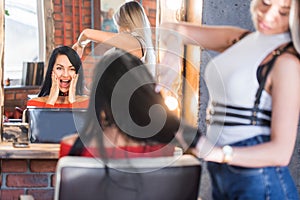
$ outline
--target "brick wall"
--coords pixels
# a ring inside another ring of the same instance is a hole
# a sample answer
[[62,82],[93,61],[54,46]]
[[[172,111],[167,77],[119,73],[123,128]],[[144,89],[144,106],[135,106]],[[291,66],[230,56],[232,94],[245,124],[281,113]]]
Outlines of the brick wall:
[[55,36],[54,40],[55,42],[55,46],[62,45],[72,46],[75,42],[81,31],[85,28],[89,28],[92,26],[91,21],[91,0],[71,1],[73,0],[53,0],[53,14],[55,31],[54,32]]
[[4,104],[5,114],[11,116],[8,118],[16,118],[14,115],[14,113],[15,107],[19,107],[23,110],[26,106],[27,102],[27,95],[30,94],[36,94],[39,92],[39,88],[40,87],[36,86],[29,87],[22,87],[14,88],[12,87],[3,89],[5,94],[4,97]]
[[[62,45],[72,46],[75,42],[80,33],[83,29],[92,27],[92,19],[91,12],[92,14],[91,6],[91,0],[83,0],[79,1],[65,0],[53,0],[53,16],[55,29],[54,33],[56,34],[54,36],[55,46]],[[148,17],[152,27],[156,26],[156,0],[143,0],[142,4]]]
[[143,0],[142,3],[143,6],[147,16],[148,16],[148,18],[152,27],[155,27],[156,25],[156,0]]
[[50,160],[41,159],[40,160],[6,159],[0,160],[1,164],[1,172],[0,187],[1,185],[0,198],[2,200],[11,200],[18,199],[20,195],[24,194],[28,194],[33,196],[35,200],[54,200],[55,173],[57,161],[56,159],[48,159]]

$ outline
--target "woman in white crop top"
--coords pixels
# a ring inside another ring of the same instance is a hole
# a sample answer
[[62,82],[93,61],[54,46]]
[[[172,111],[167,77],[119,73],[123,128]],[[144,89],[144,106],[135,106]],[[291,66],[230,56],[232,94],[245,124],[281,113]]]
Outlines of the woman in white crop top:
[[[130,1],[121,5],[114,15],[113,18],[116,24],[118,29],[118,33],[109,32],[98,30],[90,29],[86,29],[82,31],[77,41],[73,46],[73,47],[81,57],[85,46],[91,41],[99,43],[103,43],[117,48],[122,49],[138,57],[144,62],[148,64],[156,64],[156,59],[152,42],[150,25],[149,21],[141,4],[135,1]],[[154,65],[147,65],[147,66],[154,77],[155,73]]]
[[213,199],[298,199],[298,193],[287,167],[290,161],[294,148],[296,139],[300,109],[300,58],[299,0],[252,0],[251,5],[252,18],[256,31],[251,33],[247,30],[236,27],[220,26],[199,26],[186,23],[166,23],[161,26],[177,31],[186,37],[181,40],[186,44],[199,45],[203,48],[216,51],[221,53],[210,61],[206,69],[205,76],[210,96],[208,127],[207,137],[201,137],[197,147],[197,155],[208,162],[208,169],[210,173],[213,186]]

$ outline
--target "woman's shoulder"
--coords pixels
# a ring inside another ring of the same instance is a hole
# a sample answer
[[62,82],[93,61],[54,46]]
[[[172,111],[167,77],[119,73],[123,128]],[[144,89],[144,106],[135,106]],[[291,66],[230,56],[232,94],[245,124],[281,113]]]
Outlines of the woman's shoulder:
[[274,68],[271,72],[271,76],[277,80],[287,80],[287,76],[288,77],[288,81],[292,81],[292,79],[296,80],[299,79],[300,75],[300,65],[299,54],[298,54],[292,51],[294,50],[292,48],[290,52],[289,50],[285,52],[284,52],[279,56],[274,64]]
[[281,55],[278,56],[278,60],[276,64],[279,66],[277,67],[284,67],[286,69],[291,68],[295,68],[293,69],[299,71],[300,69],[300,56],[293,47],[289,47],[291,48],[286,49],[286,51],[282,52]]
[[34,106],[41,107],[41,106],[43,107],[46,103],[48,97],[38,97],[30,99],[27,101],[27,106]]
[[43,96],[45,97],[36,97],[29,100],[28,99],[28,103],[30,101],[42,102],[46,102],[48,98],[48,96]]

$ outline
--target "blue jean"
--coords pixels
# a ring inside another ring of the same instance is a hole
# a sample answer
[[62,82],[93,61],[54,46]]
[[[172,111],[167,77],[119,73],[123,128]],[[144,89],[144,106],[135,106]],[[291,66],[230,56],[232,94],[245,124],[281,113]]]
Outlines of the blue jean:
[[[239,200],[237,199],[244,200],[298,200],[298,193],[295,185],[287,167],[275,167],[253,168],[238,167],[225,164],[221,164],[208,161],[207,166],[212,181],[213,199],[216,200]],[[232,144],[232,146],[249,146],[261,143],[269,140],[269,136],[258,136],[244,141]]]

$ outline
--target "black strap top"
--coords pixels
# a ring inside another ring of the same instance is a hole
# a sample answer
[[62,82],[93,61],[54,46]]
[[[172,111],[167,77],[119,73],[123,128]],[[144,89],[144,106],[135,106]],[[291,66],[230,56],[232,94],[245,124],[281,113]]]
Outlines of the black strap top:
[[[290,47],[292,46],[292,42],[288,43],[285,47],[277,49],[273,52],[273,56],[271,60],[265,64],[264,64],[260,66],[259,67],[257,71],[257,75],[259,82],[259,87],[257,90],[254,104],[252,108],[247,108],[227,105],[219,103],[214,103],[213,101],[213,105],[216,107],[228,108],[229,110],[250,111],[252,112],[251,116],[248,116],[231,112],[226,112],[226,113],[222,111],[215,112],[210,114],[222,116],[237,117],[237,118],[246,119],[250,120],[250,124],[246,123],[236,122],[228,122],[218,121],[208,122],[210,123],[214,123],[221,124],[227,126],[251,125],[262,126],[270,126],[272,122],[268,119],[258,117],[258,113],[271,117],[271,111],[267,110],[260,109],[259,106],[262,93],[264,89],[267,77],[273,67],[273,66],[279,55],[280,55],[284,52]],[[265,71],[265,73],[262,72]]]

